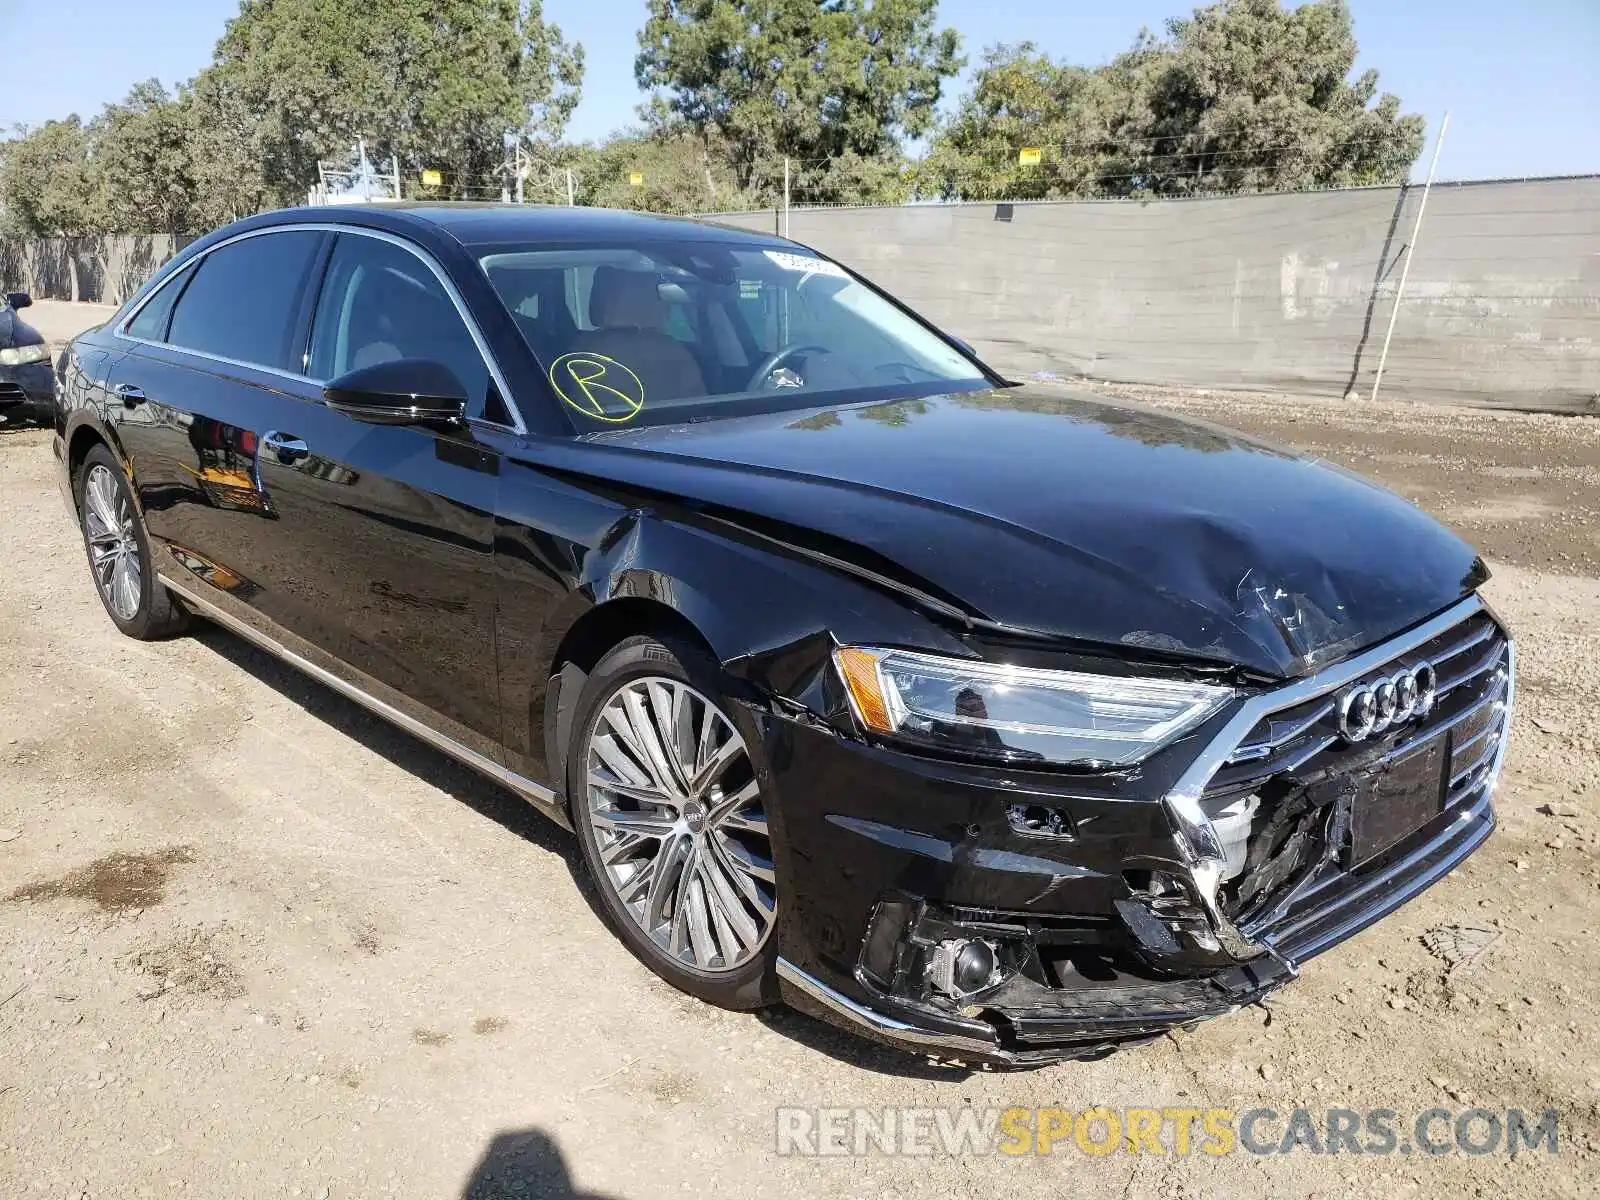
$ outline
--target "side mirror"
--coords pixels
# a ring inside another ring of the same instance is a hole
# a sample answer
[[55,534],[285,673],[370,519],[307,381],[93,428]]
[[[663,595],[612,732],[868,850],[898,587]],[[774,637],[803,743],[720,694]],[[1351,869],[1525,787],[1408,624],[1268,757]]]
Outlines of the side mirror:
[[466,388],[448,367],[428,359],[397,359],[350,371],[325,385],[323,395],[328,407],[364,422],[388,425],[431,424],[456,424],[464,418],[467,401]]
[[30,294],[26,292],[12,292],[6,294],[5,299],[8,306],[15,310],[31,306],[33,302]]

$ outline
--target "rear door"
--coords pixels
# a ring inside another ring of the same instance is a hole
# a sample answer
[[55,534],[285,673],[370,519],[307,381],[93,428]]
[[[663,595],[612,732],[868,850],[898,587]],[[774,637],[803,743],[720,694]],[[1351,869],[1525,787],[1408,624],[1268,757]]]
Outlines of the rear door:
[[129,352],[114,365],[107,380],[107,414],[130,465],[136,494],[153,540],[158,572],[184,566],[201,581],[239,596],[250,591],[259,572],[257,528],[274,518],[255,477],[257,432],[268,415],[320,395],[303,373],[305,314],[330,235],[317,230],[273,230],[254,233],[220,245],[172,276],[140,306],[117,335]]

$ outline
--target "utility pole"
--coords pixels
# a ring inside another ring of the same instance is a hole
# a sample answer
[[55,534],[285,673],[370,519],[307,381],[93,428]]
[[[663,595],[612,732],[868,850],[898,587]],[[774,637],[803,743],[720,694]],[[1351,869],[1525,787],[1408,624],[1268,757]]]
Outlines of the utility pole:
[[575,206],[575,189],[573,171],[569,168],[565,170],[565,176],[567,199],[567,203],[569,207]]
[[403,199],[400,170],[398,160],[397,150],[391,157],[391,171],[394,193],[394,199],[398,201]]
[[781,227],[782,237],[789,238],[790,186],[790,160],[787,154],[784,158],[783,191],[783,207]]
[[1441,122],[1417,214],[1410,243],[1406,249],[1406,255],[1400,279],[1398,283],[1371,395],[1373,402],[1377,399],[1396,322],[1405,290],[1410,268],[1416,254],[1416,249],[1424,214],[1451,115],[1446,111]]

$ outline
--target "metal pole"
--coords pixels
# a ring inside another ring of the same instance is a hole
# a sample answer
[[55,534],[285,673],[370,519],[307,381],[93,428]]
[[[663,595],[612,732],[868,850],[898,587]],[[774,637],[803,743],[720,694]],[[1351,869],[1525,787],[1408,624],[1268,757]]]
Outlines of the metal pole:
[[401,178],[397,152],[391,157],[391,169],[394,191],[394,198],[398,201],[403,199],[401,188]]
[[1415,257],[1418,238],[1427,202],[1434,179],[1442,145],[1449,123],[1450,115],[1447,110],[1442,118],[1410,241],[1397,288],[1381,352],[1370,400],[1377,399],[1398,314],[1404,294],[1411,264]]
[[790,231],[789,221],[790,205],[790,161],[787,154],[784,159],[783,192],[782,236],[788,238]]
[[565,176],[568,207],[575,206],[575,199],[574,178],[573,173],[570,168],[565,170]]

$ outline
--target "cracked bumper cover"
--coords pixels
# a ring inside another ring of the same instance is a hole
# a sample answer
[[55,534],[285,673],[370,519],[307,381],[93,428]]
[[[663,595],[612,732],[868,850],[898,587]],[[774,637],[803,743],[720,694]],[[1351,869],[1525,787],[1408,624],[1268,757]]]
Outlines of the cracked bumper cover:
[[[1509,727],[1511,649],[1507,642],[1504,717],[1492,768],[1480,786],[1372,859],[1353,867],[1330,853],[1309,861],[1273,900],[1235,922],[1225,913],[1204,831],[1185,819],[1190,797],[1251,726],[1267,703],[1237,713],[1168,771],[1157,763],[1096,789],[1089,778],[935,762],[856,742],[801,722],[775,720],[769,727],[769,749],[790,858],[785,874],[794,901],[780,917],[779,983],[788,1004],[906,1050],[973,1063],[1024,1066],[1067,1058],[1089,1058],[1252,1003],[1293,979],[1300,964],[1382,918],[1445,875],[1487,839],[1496,823],[1490,799]],[[924,958],[915,955],[941,937],[981,939],[1031,966],[966,996],[929,992]],[[1475,598],[1400,639],[1331,669],[1313,683],[1328,691],[1483,608]],[[1061,813],[1052,835],[1018,815]],[[1139,889],[1151,879],[1168,880],[1168,895],[1154,898]]]
[[987,997],[961,1012],[907,1002],[875,987],[858,968],[845,979],[825,970],[814,975],[787,959],[779,960],[778,974],[786,1002],[799,1009],[862,1032],[878,1041],[919,1053],[1003,1066],[1024,1066],[1065,1059],[1094,1058],[1178,1027],[1232,1012],[1257,1001],[1292,980],[1303,963],[1398,908],[1454,868],[1488,838],[1496,821],[1486,796],[1468,809],[1448,814],[1413,839],[1416,843],[1402,859],[1352,885],[1331,881],[1308,889],[1280,926],[1259,932],[1271,952],[1210,974],[1079,993],[1037,990],[1037,1004],[1015,1003],[1023,997]]

